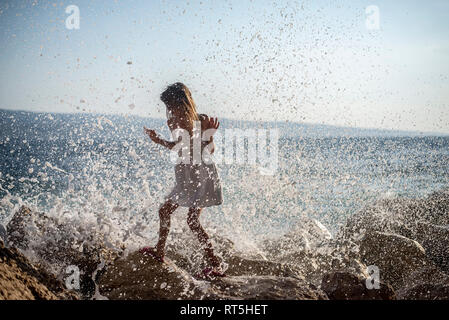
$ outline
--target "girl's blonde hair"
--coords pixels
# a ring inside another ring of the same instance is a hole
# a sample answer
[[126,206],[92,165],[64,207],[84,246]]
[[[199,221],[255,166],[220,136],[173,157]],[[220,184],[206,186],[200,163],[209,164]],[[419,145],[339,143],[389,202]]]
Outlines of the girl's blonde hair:
[[168,110],[181,109],[185,115],[190,127],[193,128],[193,122],[199,120],[199,117],[196,108],[195,104],[190,91],[183,83],[177,82],[167,87],[165,91],[161,94],[160,99],[165,103]]

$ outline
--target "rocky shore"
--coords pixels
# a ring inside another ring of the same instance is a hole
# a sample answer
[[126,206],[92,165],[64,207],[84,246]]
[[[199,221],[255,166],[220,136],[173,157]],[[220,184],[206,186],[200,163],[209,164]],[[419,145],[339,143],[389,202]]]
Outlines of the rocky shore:
[[80,294],[67,290],[61,281],[57,280],[55,276],[49,273],[43,269],[35,266],[22,254],[17,249],[11,248],[6,248],[2,240],[0,240],[0,300],[43,300],[80,299]]
[[[316,220],[303,218],[297,226],[280,238],[263,242],[257,253],[243,253],[236,250],[230,240],[214,236],[213,241],[226,267],[227,277],[208,280],[196,280],[195,275],[202,266],[201,250],[187,232],[167,247],[167,259],[163,264],[137,252],[129,252],[123,245],[110,243],[102,234],[80,229],[24,207],[17,211],[6,227],[0,229],[0,299],[243,299],[311,299],[315,300],[376,299],[449,299],[449,191],[441,191],[419,200],[401,199],[382,200],[350,217],[345,225],[334,237]],[[67,269],[71,265],[79,269],[79,289],[66,290]],[[379,279],[368,273],[377,269]]]

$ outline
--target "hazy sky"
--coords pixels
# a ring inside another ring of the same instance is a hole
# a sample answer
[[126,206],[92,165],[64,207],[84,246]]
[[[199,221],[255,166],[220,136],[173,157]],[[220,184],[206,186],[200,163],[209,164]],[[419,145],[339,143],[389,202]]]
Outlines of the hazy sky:
[[[0,1],[0,108],[40,111],[120,113],[162,117],[166,114],[158,96],[167,84],[181,80],[191,88],[200,111],[221,117],[255,120],[280,120],[362,127],[449,132],[449,0],[370,0],[246,1],[187,1],[40,1]],[[67,30],[65,21],[68,15],[65,10],[68,5],[77,5],[80,11],[80,30]],[[379,9],[379,30],[368,30],[366,7],[375,4]]]

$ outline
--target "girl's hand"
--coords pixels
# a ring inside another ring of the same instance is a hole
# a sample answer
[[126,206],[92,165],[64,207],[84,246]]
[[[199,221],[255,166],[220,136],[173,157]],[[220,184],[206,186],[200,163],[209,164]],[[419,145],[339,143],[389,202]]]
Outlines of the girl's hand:
[[204,115],[204,130],[213,129],[217,130],[219,126],[218,118],[210,118],[206,115]]
[[149,129],[145,127],[144,126],[144,130],[145,134],[147,134],[153,142],[158,143],[159,139],[157,133],[156,134],[155,130]]
[[211,128],[212,128],[216,130],[217,130],[220,124],[217,117],[213,118],[211,118],[209,119]]

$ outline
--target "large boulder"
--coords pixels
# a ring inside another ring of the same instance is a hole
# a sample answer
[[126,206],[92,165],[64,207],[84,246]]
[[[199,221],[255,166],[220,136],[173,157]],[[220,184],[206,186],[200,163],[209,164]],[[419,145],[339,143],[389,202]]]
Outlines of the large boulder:
[[302,271],[298,269],[291,265],[282,263],[274,262],[266,260],[249,259],[235,255],[227,258],[225,262],[227,265],[226,275],[231,276],[267,276],[301,278],[303,277]]
[[430,223],[422,222],[418,222],[416,227],[416,231],[414,237],[423,247],[426,251],[427,256],[436,264],[443,270],[447,272],[449,271],[449,227],[436,225]]
[[108,262],[112,262],[116,258],[122,254],[122,248],[108,245],[101,234],[97,233],[93,230],[84,230],[82,225],[75,223],[65,223],[60,221],[56,218],[47,216],[46,214],[34,211],[24,206],[22,206],[14,215],[7,225],[7,235],[8,245],[19,249],[28,254],[32,259],[50,270],[61,280],[67,277],[66,271],[68,266],[76,266],[80,271],[80,281],[81,291],[85,297],[90,297],[95,291],[95,285],[93,277],[101,266]]
[[290,266],[296,270],[300,270],[300,274],[314,284],[319,286],[324,275],[329,272],[338,271],[342,271],[353,272],[362,276],[367,268],[360,261],[357,253],[349,241],[333,239],[329,231],[318,220],[303,217],[297,225],[284,235],[276,239],[269,239],[263,242],[263,246],[268,258],[272,261]]
[[[381,279],[393,285],[400,300],[407,297],[416,298],[429,298],[429,295],[422,293],[428,288],[434,298],[438,294],[444,295],[445,279],[449,270],[449,190],[434,193],[423,199],[392,199],[382,200],[367,208],[362,209],[348,219],[346,225],[339,230],[336,239],[352,243],[363,263],[367,265],[373,264],[379,267]],[[431,286],[436,286],[436,290],[430,290]]]
[[337,237],[357,241],[364,237],[364,233],[377,231],[398,234],[414,240],[419,240],[415,238],[419,233],[417,227],[420,223],[428,223],[438,226],[445,226],[449,225],[449,189],[442,191],[436,192],[423,199],[405,199],[401,198],[381,200],[374,204],[361,210],[350,217],[347,221],[344,227],[340,229]]
[[368,289],[366,282],[366,278],[361,277],[360,275],[347,272],[332,272],[334,273],[329,273],[324,276],[322,281],[321,288],[331,300],[395,300],[396,296],[393,288],[389,285],[381,282],[378,289],[374,288]]
[[150,256],[142,254],[138,252],[130,253],[126,258],[117,259],[112,265],[108,266],[104,272],[100,277],[98,284],[100,294],[110,299],[123,299],[162,300],[166,299],[170,300],[177,299],[198,299],[204,296],[205,292],[195,285],[194,279],[185,271],[177,266],[169,259],[165,259],[164,263],[159,262]]
[[439,284],[426,283],[422,284],[418,284],[418,285],[401,290],[399,298],[406,300],[449,300],[449,284]]
[[151,257],[135,252],[125,258],[119,259],[109,266],[99,280],[99,286],[100,294],[110,299],[326,299],[326,295],[320,290],[303,279],[298,278],[254,275],[248,276],[229,276],[211,281],[196,280],[188,273],[174,264],[169,258],[164,263],[160,263]]
[[412,229],[416,220],[413,210],[408,209],[411,205],[412,200],[404,199],[391,199],[387,200],[381,200],[376,203],[357,212],[348,218],[345,225],[340,229],[336,238],[354,241],[355,243],[359,243],[366,233],[379,232],[383,232],[402,235],[408,237],[410,237],[413,233]]
[[379,232],[368,232],[363,238],[360,245],[360,254],[363,262],[367,265],[376,265],[379,269],[381,280],[391,284],[396,289],[404,285],[405,279],[413,272],[426,266],[428,262],[424,248],[418,242],[399,235]]
[[[269,255],[270,259],[286,265],[290,266],[296,270],[300,270],[300,274],[317,286],[321,284],[321,280],[326,273],[339,271],[343,271],[355,273],[363,277],[366,272],[366,267],[361,261],[357,251],[347,242],[339,242],[332,239],[322,239],[322,241],[307,249],[301,246],[295,247],[292,244],[292,237],[286,238],[282,238],[271,243],[270,247],[276,248],[275,244],[277,244],[277,249],[278,254],[272,253]],[[287,246],[289,248],[284,250]]]
[[357,212],[348,219],[345,225],[339,232],[339,237],[349,238],[353,239],[359,237],[363,237],[364,232],[370,232],[377,231],[398,234],[414,239],[417,224],[421,222],[441,226],[449,225],[449,189],[442,191],[436,192],[422,199],[408,199],[404,198],[388,199],[384,199]]
[[6,248],[1,240],[0,243],[0,300],[48,300],[71,299],[78,299],[78,294],[65,289],[64,285],[52,275],[48,273],[43,269],[35,266],[24,256],[20,252],[15,249]]
[[449,297],[448,293],[449,283],[449,275],[443,272],[434,264],[430,263],[430,264],[411,273],[404,282],[404,286],[397,291],[398,299],[413,300],[433,300],[448,299]]
[[211,286],[209,289],[211,293],[210,297],[216,299],[233,299],[256,300],[327,300],[328,298],[324,292],[309,282],[297,278],[266,276],[236,276],[222,278],[211,282]]

